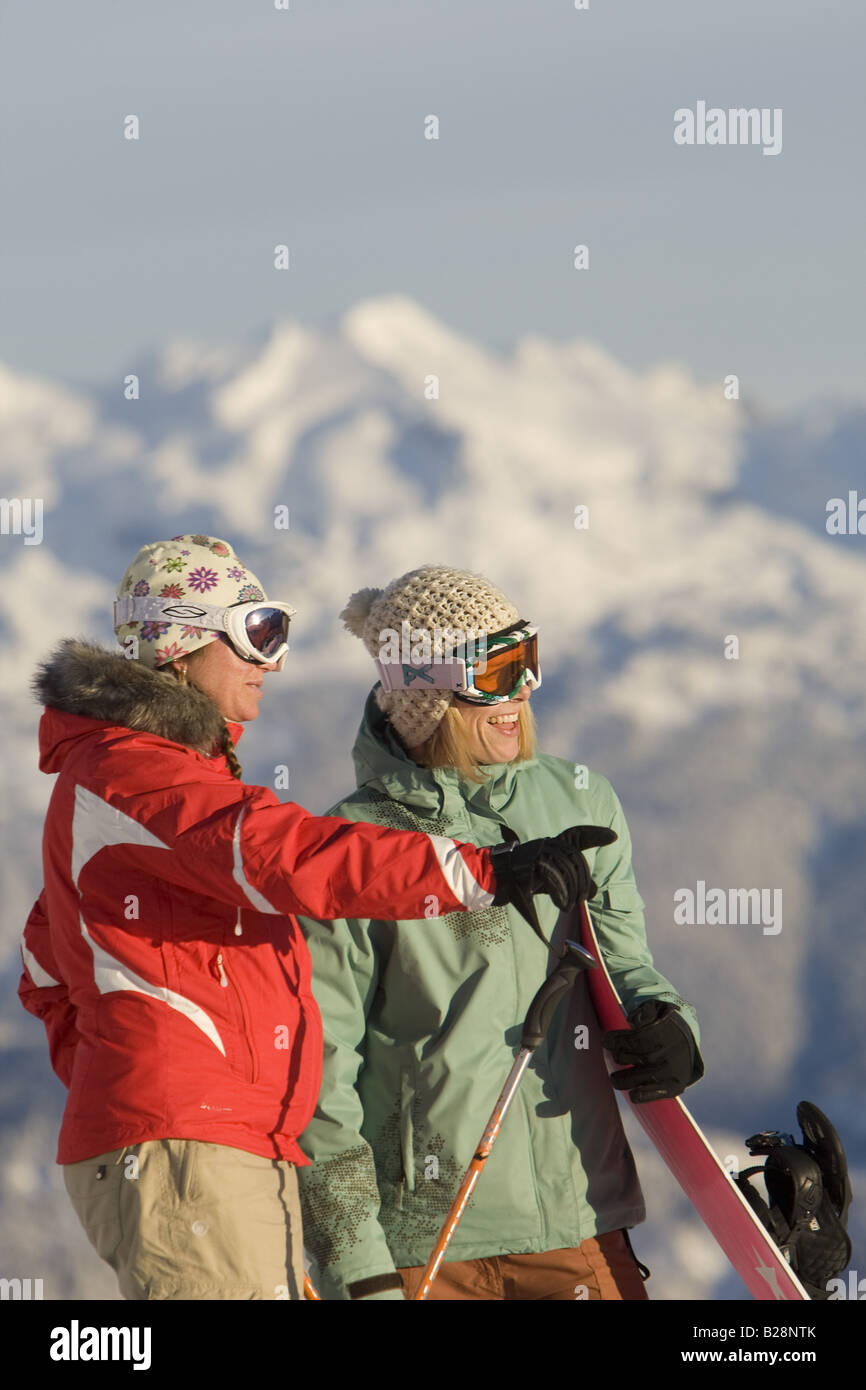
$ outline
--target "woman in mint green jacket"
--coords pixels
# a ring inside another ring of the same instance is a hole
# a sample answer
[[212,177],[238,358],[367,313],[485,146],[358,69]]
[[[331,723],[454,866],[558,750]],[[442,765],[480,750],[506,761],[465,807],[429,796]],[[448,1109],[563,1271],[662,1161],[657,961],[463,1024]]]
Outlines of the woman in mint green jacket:
[[[301,919],[313,961],[313,990],[324,1021],[324,1070],[319,1105],[300,1143],[314,1165],[299,1171],[306,1246],[322,1298],[402,1299],[413,1291],[512,1061],[528,1005],[552,964],[550,952],[513,907],[444,916],[433,931],[413,921]],[[553,836],[575,824],[612,828],[614,843],[584,852],[595,892],[589,904],[605,959],[629,1015],[647,999],[662,1049],[654,1094],[675,1094],[703,1074],[695,1012],[653,966],[632,867],[629,832],[618,799],[606,778],[536,751],[528,698],[540,683],[535,632],[501,593],[481,577],[429,565],[378,589],[356,593],[342,616],[376,660],[381,680],[369,696],[354,750],[358,788],[329,813],[489,845],[503,839]],[[581,976],[532,1059],[434,1286],[432,1299],[638,1299],[647,1297],[626,1230],[645,1219],[642,1195]],[[579,929],[546,898],[536,903],[540,926],[555,950]]]

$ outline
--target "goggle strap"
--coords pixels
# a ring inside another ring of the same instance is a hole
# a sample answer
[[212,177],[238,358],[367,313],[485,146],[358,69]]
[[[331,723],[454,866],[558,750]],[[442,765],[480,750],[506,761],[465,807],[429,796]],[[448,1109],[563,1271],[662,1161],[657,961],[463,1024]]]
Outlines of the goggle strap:
[[180,623],[212,630],[225,630],[224,616],[227,611],[226,607],[215,607],[182,600],[125,596],[114,602],[114,617],[115,627],[133,620]]
[[378,672],[384,692],[407,689],[417,690],[434,689],[457,691],[466,687],[466,663],[461,659],[444,660],[414,666],[408,663],[386,662],[374,657],[374,663]]

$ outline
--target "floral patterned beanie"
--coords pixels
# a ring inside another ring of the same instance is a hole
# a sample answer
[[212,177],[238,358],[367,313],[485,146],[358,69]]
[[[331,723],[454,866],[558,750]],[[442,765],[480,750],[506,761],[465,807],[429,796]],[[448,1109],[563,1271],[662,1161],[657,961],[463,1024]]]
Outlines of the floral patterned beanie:
[[[166,542],[156,542],[143,546],[127,569],[120,583],[118,597],[165,597],[180,600],[197,598],[203,603],[220,607],[265,599],[266,595],[255,575],[242,565],[231,546],[226,541],[203,535],[183,535]],[[205,646],[217,639],[217,631],[177,622],[150,622],[132,621],[114,627],[121,645],[131,635],[138,639],[137,659],[153,670]]]

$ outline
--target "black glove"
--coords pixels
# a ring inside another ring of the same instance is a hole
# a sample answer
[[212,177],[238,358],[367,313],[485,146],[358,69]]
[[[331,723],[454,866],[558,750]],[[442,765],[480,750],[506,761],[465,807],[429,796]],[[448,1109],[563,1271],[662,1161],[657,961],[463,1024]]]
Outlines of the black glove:
[[531,897],[537,893],[548,893],[559,910],[572,910],[580,899],[595,897],[597,890],[581,851],[588,848],[608,845],[618,837],[610,828],[593,826],[570,827],[556,836],[521,843],[506,827],[502,832],[509,837],[504,844],[491,847],[491,858],[496,876],[496,891],[493,905],[513,904],[526,918],[544,942]]
[[639,1103],[675,1097],[704,1075],[704,1065],[691,1030],[674,1005],[666,1001],[648,998],[627,1016],[632,1027],[626,1030],[613,1030],[603,1034],[602,1044],[617,1063],[625,1064],[629,1069],[612,1073],[611,1082],[616,1089],[629,1091],[631,1101]]

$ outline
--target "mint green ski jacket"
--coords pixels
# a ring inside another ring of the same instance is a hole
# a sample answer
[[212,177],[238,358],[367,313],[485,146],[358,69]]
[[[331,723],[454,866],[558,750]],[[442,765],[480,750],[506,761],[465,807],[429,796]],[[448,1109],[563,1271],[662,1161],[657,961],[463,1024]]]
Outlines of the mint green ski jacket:
[[[313,1165],[299,1170],[306,1247],[321,1296],[345,1300],[352,1282],[426,1262],[516,1054],[527,1008],[554,961],[526,921],[510,906],[438,917],[432,900],[428,918],[414,921],[299,919],[313,959],[313,990],[324,1023],[324,1069],[318,1109],[299,1142]],[[584,980],[557,1009],[546,1040],[535,1052],[447,1253],[449,1261],[574,1247],[587,1237],[640,1223],[645,1215],[641,1190],[608,1075]],[[589,905],[606,963],[627,1010],[648,996],[667,999],[679,1007],[699,1042],[696,1013],[654,967],[645,936],[643,906],[632,871],[630,836],[620,804],[608,780],[592,771],[583,780],[569,761],[541,754],[523,763],[494,765],[482,786],[468,782],[449,769],[426,770],[409,759],[370,693],[354,749],[358,789],[328,813],[394,827],[419,829],[483,846],[499,843],[506,825],[523,840],[555,835],[573,824],[611,826],[619,836],[613,844],[584,854],[599,891]],[[555,947],[579,928],[542,895],[534,900],[542,929]]]

